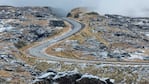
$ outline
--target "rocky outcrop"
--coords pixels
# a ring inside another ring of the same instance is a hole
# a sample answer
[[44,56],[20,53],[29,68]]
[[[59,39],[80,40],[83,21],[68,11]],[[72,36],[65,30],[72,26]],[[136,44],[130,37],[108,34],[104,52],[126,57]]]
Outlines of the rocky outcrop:
[[49,24],[50,26],[59,27],[65,27],[65,25],[64,21],[60,20],[51,20]]
[[34,82],[33,84],[114,84],[109,80],[111,79],[101,80],[100,79],[100,78],[96,76],[85,74],[84,75],[77,72],[70,71],[64,72],[52,72],[54,71],[45,73],[38,77],[37,78]]
[[78,18],[81,16],[83,15],[81,14],[85,14],[83,13],[87,12],[87,8],[82,8],[84,7],[80,8],[76,8],[72,10],[72,11],[67,14],[67,17]]

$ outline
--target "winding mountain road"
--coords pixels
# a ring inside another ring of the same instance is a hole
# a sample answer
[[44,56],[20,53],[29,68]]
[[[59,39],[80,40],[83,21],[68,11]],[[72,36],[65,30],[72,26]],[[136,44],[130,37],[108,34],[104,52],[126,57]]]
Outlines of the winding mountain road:
[[68,18],[64,18],[62,19],[70,23],[72,27],[71,30],[70,30],[66,32],[60,36],[58,36],[52,39],[46,41],[40,44],[30,48],[27,50],[28,54],[31,54],[29,55],[33,56],[46,59],[46,60],[57,61],[71,62],[74,63],[95,63],[110,64],[115,64],[130,65],[149,65],[149,63],[144,63],[128,62],[112,62],[98,61],[82,60],[75,59],[63,58],[47,54],[45,51],[47,48],[56,43],[60,41],[69,37],[78,32],[85,27],[84,26],[84,25],[74,20]]
[[70,30],[66,32],[60,36],[56,37],[53,39],[47,41],[37,46],[36,46],[29,48],[27,52],[32,56],[34,56],[47,59],[47,60],[60,61],[76,62],[80,61],[78,62],[85,62],[85,60],[79,60],[73,59],[63,58],[55,56],[50,55],[45,53],[45,51],[49,46],[58,42],[69,37],[78,32],[83,28],[84,28],[84,25],[74,20],[68,18],[64,18],[62,19],[70,23],[72,27],[71,30]]

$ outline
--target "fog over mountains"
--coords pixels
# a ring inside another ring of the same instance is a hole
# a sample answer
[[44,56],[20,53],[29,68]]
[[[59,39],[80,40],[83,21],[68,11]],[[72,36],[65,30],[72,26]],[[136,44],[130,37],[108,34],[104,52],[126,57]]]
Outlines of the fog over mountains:
[[86,7],[90,8],[94,10],[96,10],[101,14],[106,14],[104,13],[112,14],[116,14],[132,16],[144,16],[148,17],[149,15],[149,4],[148,6],[149,0],[0,0],[0,5],[5,5],[22,6],[51,6],[57,8],[61,8],[67,12],[71,10],[73,8],[82,6],[80,7]]

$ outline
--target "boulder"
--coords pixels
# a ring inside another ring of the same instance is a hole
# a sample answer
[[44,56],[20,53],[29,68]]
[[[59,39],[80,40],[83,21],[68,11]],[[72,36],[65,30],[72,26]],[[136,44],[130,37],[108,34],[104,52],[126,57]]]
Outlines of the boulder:
[[80,78],[81,76],[81,74],[74,72],[61,72],[63,73],[58,73],[53,79],[55,83],[62,84],[75,84],[76,80]]

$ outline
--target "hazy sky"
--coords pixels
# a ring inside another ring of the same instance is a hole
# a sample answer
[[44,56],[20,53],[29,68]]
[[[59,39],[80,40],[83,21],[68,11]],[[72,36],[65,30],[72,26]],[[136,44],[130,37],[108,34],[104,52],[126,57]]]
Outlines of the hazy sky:
[[88,7],[93,9],[94,10],[98,10],[99,13],[104,14],[104,13],[117,14],[132,16],[145,16],[149,17],[149,0],[0,0],[0,5],[5,5],[22,6],[49,6],[57,8],[61,8],[68,11],[72,9],[73,8],[81,6],[82,7]]

